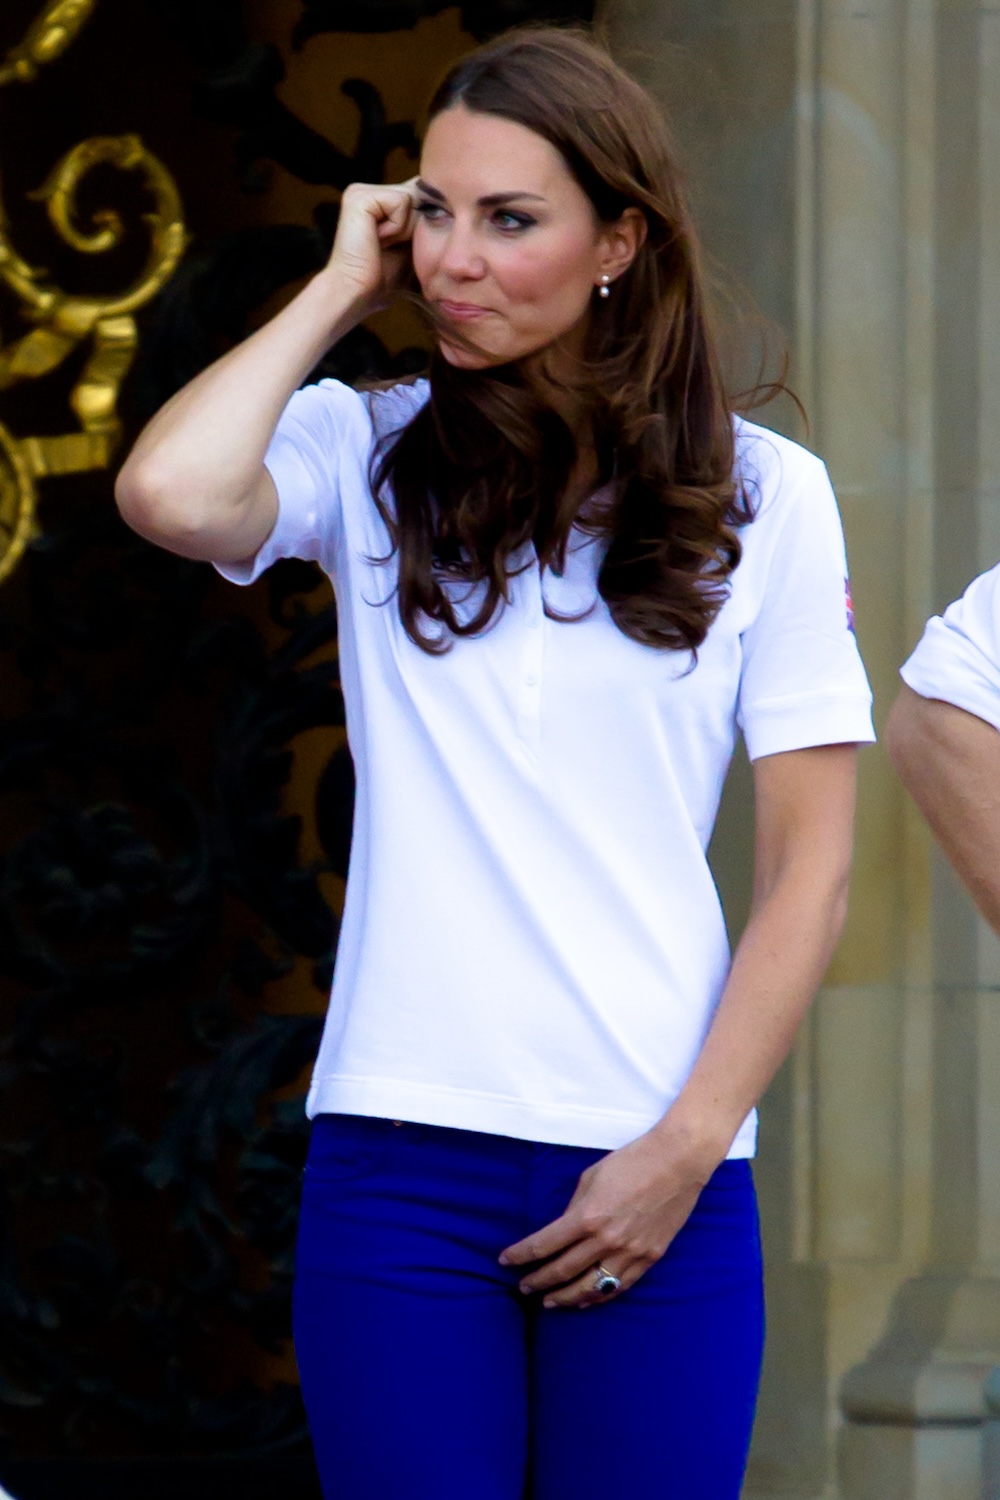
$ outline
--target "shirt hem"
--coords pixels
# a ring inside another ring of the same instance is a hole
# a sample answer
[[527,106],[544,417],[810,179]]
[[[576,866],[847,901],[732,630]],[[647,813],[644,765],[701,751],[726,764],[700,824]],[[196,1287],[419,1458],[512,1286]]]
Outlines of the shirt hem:
[[870,695],[830,696],[772,701],[742,710],[741,724],[749,758],[754,761],[768,755],[829,744],[872,743],[876,738],[872,720]]
[[[340,1113],[387,1118],[498,1135],[541,1143],[611,1150],[624,1146],[653,1126],[671,1102],[668,1098],[655,1116],[481,1094],[444,1085],[427,1085],[399,1079],[363,1079],[333,1074],[314,1079],[305,1108],[310,1119],[322,1113]],[[741,1159],[754,1157],[756,1148],[756,1114],[754,1110],[741,1127],[726,1158]]]

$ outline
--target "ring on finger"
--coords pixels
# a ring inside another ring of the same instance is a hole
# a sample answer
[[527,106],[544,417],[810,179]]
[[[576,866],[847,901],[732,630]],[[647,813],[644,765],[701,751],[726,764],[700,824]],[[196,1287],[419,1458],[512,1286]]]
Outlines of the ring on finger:
[[595,1277],[594,1289],[602,1296],[610,1296],[620,1291],[622,1286],[622,1280],[601,1264],[597,1264],[594,1269]]

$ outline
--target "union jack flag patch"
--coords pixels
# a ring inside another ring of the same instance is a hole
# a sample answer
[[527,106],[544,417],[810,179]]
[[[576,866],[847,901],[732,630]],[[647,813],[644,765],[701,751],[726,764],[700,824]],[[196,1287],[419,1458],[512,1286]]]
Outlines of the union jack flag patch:
[[855,633],[855,622],[850,582],[849,578],[845,577],[845,601],[847,628],[853,633]]

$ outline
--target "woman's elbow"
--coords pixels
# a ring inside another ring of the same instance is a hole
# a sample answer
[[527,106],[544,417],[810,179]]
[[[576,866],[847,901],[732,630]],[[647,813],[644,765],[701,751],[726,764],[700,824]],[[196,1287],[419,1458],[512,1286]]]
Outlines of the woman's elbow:
[[169,510],[167,495],[160,477],[149,463],[130,458],[122,467],[115,480],[114,495],[120,513],[127,524],[137,530],[143,531],[155,525]]
[[180,485],[158,471],[148,460],[138,461],[128,460],[115,480],[114,495],[121,516],[129,527],[147,539],[175,551],[186,552],[196,547],[201,528],[189,494],[185,496]]

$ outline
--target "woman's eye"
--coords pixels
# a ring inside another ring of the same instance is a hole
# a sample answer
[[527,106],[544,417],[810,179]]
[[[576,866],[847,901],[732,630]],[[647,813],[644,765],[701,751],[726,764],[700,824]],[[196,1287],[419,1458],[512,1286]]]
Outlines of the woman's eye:
[[537,222],[531,216],[508,210],[498,210],[493,218],[494,225],[501,230],[508,232],[526,229]]
[[424,201],[419,201],[414,204],[414,212],[427,219],[433,220],[445,212],[441,205],[427,200]]

